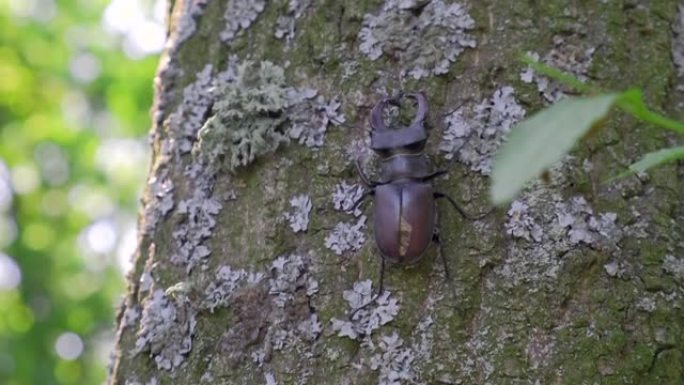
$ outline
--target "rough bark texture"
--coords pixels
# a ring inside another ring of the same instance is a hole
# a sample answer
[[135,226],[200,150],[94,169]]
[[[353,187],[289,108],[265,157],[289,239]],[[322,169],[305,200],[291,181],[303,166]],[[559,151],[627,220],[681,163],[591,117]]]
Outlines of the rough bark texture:
[[[642,87],[651,105],[681,119],[682,88],[675,64],[682,56],[674,42],[682,28],[677,1],[472,1],[459,5],[440,1],[259,1],[177,0],[171,4],[168,46],[159,69],[152,138],[154,157],[140,225],[142,230],[135,265],[118,321],[118,340],[110,376],[111,384],[684,384],[684,186],[682,165],[670,164],[643,176],[603,183],[646,152],[674,144],[677,138],[617,113],[558,166],[511,205],[476,221],[465,220],[441,201],[437,206],[441,243],[412,268],[390,267],[385,273],[385,296],[350,318],[351,311],[369,298],[367,278],[377,285],[379,257],[363,215],[343,212],[359,191],[339,184],[360,183],[352,163],[357,156],[372,175],[374,160],[366,148],[368,110],[380,97],[400,91],[424,90],[430,101],[432,130],[428,150],[438,166],[454,155],[458,161],[452,173],[435,187],[459,200],[473,213],[488,211],[489,159],[512,123],[565,95],[563,89],[526,70],[517,57],[526,51],[607,89]],[[439,254],[447,256],[452,280],[446,281]]]

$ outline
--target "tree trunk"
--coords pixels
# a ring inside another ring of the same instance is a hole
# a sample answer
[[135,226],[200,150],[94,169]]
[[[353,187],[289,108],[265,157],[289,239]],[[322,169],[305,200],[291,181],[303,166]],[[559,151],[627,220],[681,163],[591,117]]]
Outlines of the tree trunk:
[[[140,223],[140,239],[127,294],[118,318],[117,344],[109,379],[115,384],[684,384],[684,188],[682,164],[671,164],[642,175],[605,183],[643,153],[674,144],[672,136],[617,113],[568,157],[508,207],[497,209],[477,221],[462,217],[443,201],[436,202],[440,243],[430,247],[420,262],[411,267],[387,266],[383,294],[376,299],[381,260],[373,239],[371,202],[352,208],[363,190],[353,162],[357,158],[373,180],[377,161],[368,149],[368,111],[382,96],[422,90],[429,99],[431,134],[427,149],[437,169],[457,160],[448,177],[435,182],[435,189],[451,195],[472,215],[489,212],[488,189],[492,156],[514,123],[571,92],[526,68],[519,59],[524,52],[606,89],[643,88],[651,105],[681,119],[682,82],[675,63],[683,57],[677,33],[683,31],[676,1],[638,0],[587,2],[487,0],[460,4],[442,0],[330,1],[175,0],[170,8],[169,41],[157,76],[152,139],[154,155]],[[442,256],[451,270],[445,275]]]

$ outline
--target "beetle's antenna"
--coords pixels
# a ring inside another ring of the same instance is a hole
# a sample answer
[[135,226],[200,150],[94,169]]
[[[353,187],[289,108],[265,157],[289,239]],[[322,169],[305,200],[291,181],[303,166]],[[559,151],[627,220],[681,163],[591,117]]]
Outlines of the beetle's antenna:
[[471,220],[478,220],[483,218],[490,214],[493,210],[493,209],[482,214],[475,216],[467,213],[453,198],[446,194],[438,192],[434,192],[433,196],[435,200],[443,198],[446,198],[457,211],[465,218]]

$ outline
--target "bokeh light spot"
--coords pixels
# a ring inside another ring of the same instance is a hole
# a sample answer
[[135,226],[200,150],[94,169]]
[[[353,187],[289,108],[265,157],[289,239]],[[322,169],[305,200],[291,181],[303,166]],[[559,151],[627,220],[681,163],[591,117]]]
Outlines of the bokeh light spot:
[[105,31],[114,34],[124,34],[135,27],[136,23],[145,17],[139,1],[123,0],[112,0],[105,10],[103,17],[103,24]]
[[14,289],[20,285],[21,281],[21,270],[16,262],[12,258],[5,254],[0,253],[0,290],[10,290]]
[[124,52],[130,57],[134,59],[139,59],[151,54],[159,52],[163,49],[166,37],[166,30],[162,24],[155,22],[144,20],[135,28],[129,32],[124,42]]
[[12,243],[16,239],[17,233],[17,227],[15,221],[11,217],[3,216],[0,212],[0,249],[6,247]]
[[46,183],[53,186],[61,185],[67,181],[69,177],[69,166],[66,155],[60,146],[50,142],[45,142],[38,145],[34,152],[40,168],[42,176]]
[[111,198],[107,193],[107,191],[95,185],[80,184],[75,186],[70,190],[68,195],[71,206],[76,210],[84,214],[93,220],[113,214],[115,210],[115,205]]
[[92,54],[88,53],[80,53],[73,57],[69,65],[70,73],[74,79],[82,83],[89,83],[96,79],[100,75],[101,69],[100,63],[98,58]]
[[6,167],[4,163],[0,159],[0,213],[4,211],[8,210],[12,202],[12,190],[10,184],[10,177],[9,172]]
[[65,94],[62,99],[61,104],[62,113],[64,119],[71,128],[77,131],[88,125],[90,121],[91,111],[90,105],[86,96],[82,93],[78,91],[72,91]]
[[151,15],[146,14],[140,1],[124,0],[112,0],[104,12],[102,23],[105,30],[111,34],[124,36],[123,50],[130,58],[139,59],[147,55],[160,52],[164,47],[166,35],[166,31],[163,20],[163,13],[159,11],[163,6],[159,1],[154,5],[154,9]]
[[86,231],[86,238],[88,243],[88,247],[93,251],[97,253],[103,254],[111,252],[114,248],[117,236],[116,228],[112,222],[108,220],[100,220],[92,224]]
[[40,178],[38,171],[33,164],[21,164],[12,168],[11,172],[12,186],[15,192],[19,194],[27,194],[32,192],[39,186]]
[[117,260],[120,270],[125,277],[133,267],[133,255],[135,252],[137,244],[137,230],[135,226],[135,222],[131,221],[124,227],[126,229],[121,237],[117,251]]
[[113,182],[119,185],[130,184],[134,181],[142,180],[147,168],[149,154],[143,141],[130,139],[112,139],[103,141],[96,153],[96,163],[99,168],[104,171]]
[[84,300],[98,292],[103,286],[104,282],[104,278],[101,272],[102,269],[107,266],[105,262],[97,266],[100,270],[91,269],[90,265],[91,261],[85,261],[91,271],[83,271],[76,274],[67,275],[60,277],[59,286],[60,289],[65,296],[74,301],[79,301]]
[[31,17],[38,21],[45,23],[53,19],[57,13],[57,8],[55,2],[52,0],[9,0],[9,4],[10,8],[15,15],[21,17]]
[[82,339],[76,333],[70,332],[65,332],[58,337],[55,343],[55,351],[59,357],[65,360],[74,360],[78,358],[83,352],[84,346]]

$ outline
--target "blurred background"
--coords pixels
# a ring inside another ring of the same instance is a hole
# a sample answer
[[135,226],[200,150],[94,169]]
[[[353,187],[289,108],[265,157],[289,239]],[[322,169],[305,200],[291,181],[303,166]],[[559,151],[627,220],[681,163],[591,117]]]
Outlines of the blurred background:
[[159,0],[0,0],[0,385],[49,384],[102,384],[114,339],[113,316],[125,288],[124,281],[135,246],[137,213],[149,162],[147,134],[151,123],[149,113],[153,95],[152,81],[159,54],[164,44],[166,3]]

